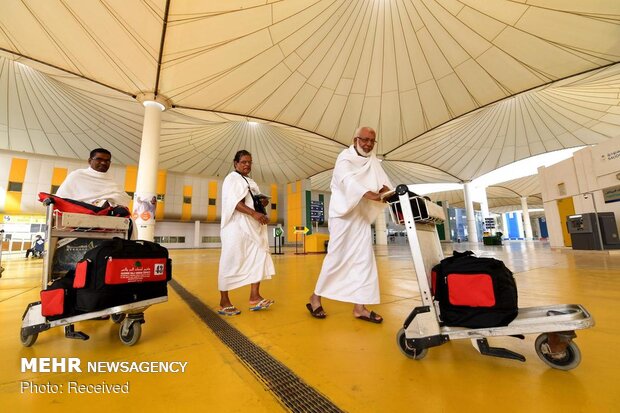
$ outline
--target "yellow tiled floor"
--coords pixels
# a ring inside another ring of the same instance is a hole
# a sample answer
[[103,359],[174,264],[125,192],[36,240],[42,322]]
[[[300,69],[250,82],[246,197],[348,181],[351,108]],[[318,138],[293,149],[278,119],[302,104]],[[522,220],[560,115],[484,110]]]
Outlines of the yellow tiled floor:
[[[417,287],[407,246],[376,247],[383,303],[372,308],[384,316],[385,322],[379,326],[352,318],[352,305],[328,300],[323,303],[329,315],[324,321],[311,318],[305,307],[323,260],[323,255],[296,255],[288,249],[285,255],[274,256],[277,276],[261,285],[262,294],[277,301],[268,311],[254,312],[247,311],[248,287],[231,292],[232,301],[244,312],[239,316],[225,319],[346,412],[378,412],[415,410],[449,412],[499,411],[506,412],[618,412],[618,385],[620,362],[614,351],[620,343],[620,255],[554,250],[540,242],[511,242],[502,247],[454,244],[458,250],[468,249],[504,260],[516,275],[521,307],[573,302],[582,304],[595,316],[596,327],[579,332],[576,341],[583,355],[582,364],[569,372],[550,369],[536,357],[533,344],[536,336],[528,336],[523,341],[513,338],[490,339],[491,344],[507,347],[528,357],[526,363],[482,356],[466,340],[454,341],[430,350],[425,359],[416,362],[401,355],[394,336],[413,307],[419,304]],[[92,336],[87,342],[64,339],[60,328],[41,333],[33,348],[22,348],[18,335],[22,314],[28,302],[38,300],[41,260],[3,260],[6,270],[0,280],[0,366],[0,404],[2,412],[66,411],[80,407],[92,412],[114,411],[161,412],[176,407],[179,411],[260,412],[286,411],[279,402],[192,311],[170,287],[169,302],[148,308],[141,341],[133,347],[123,346],[118,339],[118,326],[109,321],[85,321],[76,326]],[[21,357],[79,357],[84,365],[87,361],[188,361],[187,373],[20,373]],[[212,308],[218,307],[217,274],[219,250],[172,250],[174,279]],[[22,381],[32,381],[39,384],[92,383],[130,383],[129,395],[20,394]],[[443,245],[447,252],[453,245]]]

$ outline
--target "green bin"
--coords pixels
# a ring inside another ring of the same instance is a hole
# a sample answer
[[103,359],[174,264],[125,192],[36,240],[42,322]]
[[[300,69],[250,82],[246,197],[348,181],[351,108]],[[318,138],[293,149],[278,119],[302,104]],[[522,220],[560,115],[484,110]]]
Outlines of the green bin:
[[483,244],[486,245],[502,245],[502,238],[501,238],[503,234],[499,233],[493,236],[489,236],[483,237]]

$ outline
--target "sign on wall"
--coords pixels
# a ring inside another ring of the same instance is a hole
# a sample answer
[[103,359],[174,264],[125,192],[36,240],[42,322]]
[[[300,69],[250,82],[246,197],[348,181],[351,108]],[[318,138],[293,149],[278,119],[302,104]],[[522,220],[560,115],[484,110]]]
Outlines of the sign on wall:
[[603,194],[604,202],[607,203],[620,202],[620,186],[614,186],[616,187],[611,187],[603,189]]
[[597,177],[617,172],[620,168],[620,139],[612,139],[591,148],[592,158]]

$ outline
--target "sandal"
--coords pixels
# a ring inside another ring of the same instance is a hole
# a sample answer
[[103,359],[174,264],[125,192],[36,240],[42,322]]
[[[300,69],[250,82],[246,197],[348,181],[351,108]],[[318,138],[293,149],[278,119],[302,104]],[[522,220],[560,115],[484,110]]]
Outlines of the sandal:
[[274,305],[274,301],[269,299],[262,299],[262,300],[256,303],[250,303],[249,311],[258,311],[266,309],[268,309],[273,303]]
[[324,309],[320,306],[313,310],[312,307],[311,303],[306,303],[306,307],[313,317],[320,319],[323,319],[327,317],[327,315],[324,311]]
[[218,310],[218,314],[220,315],[229,316],[233,316],[238,315],[242,312],[239,310],[234,306],[229,306],[227,307],[223,307]]
[[361,320],[379,324],[383,321],[383,318],[379,315],[373,311],[371,311],[369,315],[370,316],[357,316],[356,318]]

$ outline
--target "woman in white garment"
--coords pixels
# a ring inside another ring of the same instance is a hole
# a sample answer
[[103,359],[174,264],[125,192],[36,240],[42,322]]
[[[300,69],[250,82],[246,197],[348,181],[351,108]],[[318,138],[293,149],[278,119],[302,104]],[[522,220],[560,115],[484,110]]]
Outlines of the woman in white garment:
[[[260,282],[264,279],[270,279],[275,272],[269,249],[267,229],[268,216],[255,210],[253,198],[261,195],[257,184],[248,176],[251,171],[252,163],[252,156],[248,151],[242,150],[236,153],[234,160],[234,170],[225,178],[222,188],[221,236],[222,248],[219,269],[218,284],[221,295],[219,314],[228,316],[240,314],[240,310],[231,303],[228,291],[250,284],[249,310],[254,311],[267,309],[273,304],[274,300],[264,299],[259,292]],[[267,198],[263,196],[259,198],[265,207],[268,203]]]

